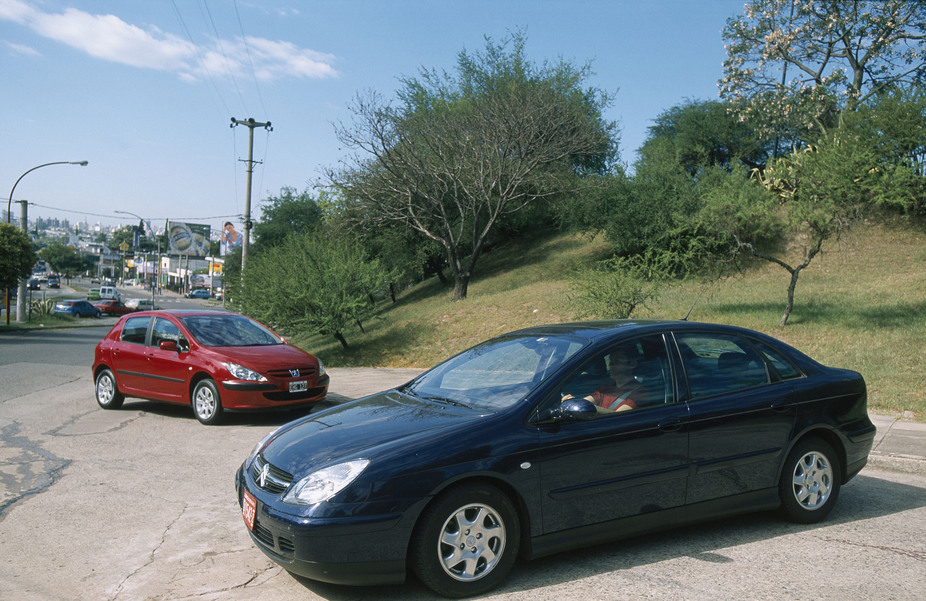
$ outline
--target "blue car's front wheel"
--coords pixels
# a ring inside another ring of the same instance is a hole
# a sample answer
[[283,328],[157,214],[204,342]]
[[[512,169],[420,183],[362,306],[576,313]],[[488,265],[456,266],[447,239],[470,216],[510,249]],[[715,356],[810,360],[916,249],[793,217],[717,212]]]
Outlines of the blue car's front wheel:
[[412,565],[421,582],[443,596],[457,598],[481,594],[495,587],[503,581],[515,562],[520,542],[520,525],[514,506],[507,496],[491,485],[479,483],[460,486],[441,495],[424,512],[415,534],[411,551]]

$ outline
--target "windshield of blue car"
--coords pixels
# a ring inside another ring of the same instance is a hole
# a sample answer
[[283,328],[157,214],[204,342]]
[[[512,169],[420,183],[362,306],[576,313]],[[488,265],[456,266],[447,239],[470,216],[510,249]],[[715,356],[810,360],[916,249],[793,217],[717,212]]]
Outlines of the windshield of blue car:
[[585,345],[587,341],[565,337],[509,336],[491,340],[466,351],[428,371],[402,390],[407,393],[426,399],[472,408],[478,411],[495,412],[511,406],[523,398],[538,385],[557,371],[560,366]]
[[282,340],[271,331],[258,323],[244,316],[231,314],[217,314],[213,315],[190,315],[179,318],[197,342],[205,346],[216,347],[262,346],[283,344]]

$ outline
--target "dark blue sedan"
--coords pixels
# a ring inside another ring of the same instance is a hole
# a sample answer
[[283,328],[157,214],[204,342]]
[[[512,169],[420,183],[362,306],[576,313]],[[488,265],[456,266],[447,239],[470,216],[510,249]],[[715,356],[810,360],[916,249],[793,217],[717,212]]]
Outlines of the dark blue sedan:
[[102,311],[86,300],[69,299],[65,300],[57,300],[52,312],[56,314],[64,314],[76,317],[100,317]]
[[876,431],[868,417],[866,384],[857,372],[826,367],[773,338],[746,329],[681,321],[615,321],[534,327],[495,338],[455,356],[399,388],[353,401],[285,425],[261,440],[236,474],[236,486],[245,524],[258,549],[292,573],[333,584],[402,583],[409,567],[426,586],[447,597],[475,596],[499,585],[518,557],[533,558],[647,532],[733,514],[777,508],[789,520],[808,524],[824,519],[837,501],[841,487],[865,467]]

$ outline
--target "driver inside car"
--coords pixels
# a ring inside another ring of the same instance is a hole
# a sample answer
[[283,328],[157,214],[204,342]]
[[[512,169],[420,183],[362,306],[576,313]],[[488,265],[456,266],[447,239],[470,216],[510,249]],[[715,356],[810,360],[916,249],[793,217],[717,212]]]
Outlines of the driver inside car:
[[[648,392],[643,384],[633,376],[638,363],[636,348],[617,348],[607,356],[607,366],[608,378],[589,394],[583,397],[595,404],[599,412],[624,411],[637,408],[638,404],[634,399],[652,396]],[[572,393],[568,392],[563,396],[563,400],[575,398]]]

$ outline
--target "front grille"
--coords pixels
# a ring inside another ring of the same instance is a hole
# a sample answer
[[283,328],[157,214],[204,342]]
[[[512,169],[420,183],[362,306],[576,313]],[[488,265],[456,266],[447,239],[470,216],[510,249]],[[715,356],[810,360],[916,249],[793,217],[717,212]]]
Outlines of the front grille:
[[[292,475],[280,469],[273,466],[264,460],[263,455],[258,455],[251,464],[250,474],[255,483],[260,489],[273,494],[280,494],[290,485],[293,479]],[[263,478],[261,477],[266,469],[266,474]]]
[[[317,373],[317,367],[310,365],[304,365],[300,366],[295,366],[287,368],[279,368],[268,370],[268,375],[277,378],[287,379],[292,378],[298,378],[315,377]],[[293,376],[291,370],[297,370],[299,375],[297,376]]]

